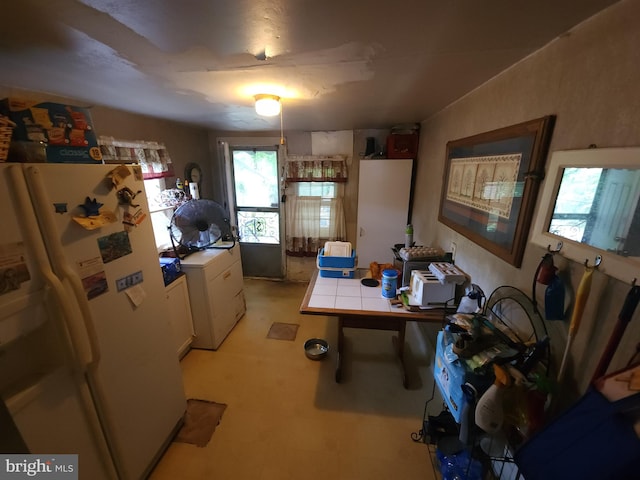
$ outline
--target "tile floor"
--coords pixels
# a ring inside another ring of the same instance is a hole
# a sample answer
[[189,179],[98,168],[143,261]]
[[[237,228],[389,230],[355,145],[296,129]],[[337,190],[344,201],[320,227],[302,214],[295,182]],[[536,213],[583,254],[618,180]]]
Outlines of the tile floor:
[[[306,359],[303,350],[304,340],[317,336],[327,339],[332,349],[336,344],[337,322],[335,318],[298,314],[307,284],[246,279],[247,312],[217,351],[192,350],[181,360],[187,397],[210,400],[227,404],[227,408],[210,442],[203,449],[190,444],[172,443],[150,476],[151,480],[249,479],[256,480],[319,478],[335,480],[379,479],[426,480],[438,478],[431,463],[427,444],[412,441],[411,434],[420,429],[426,399],[432,394],[429,351],[419,339],[418,330],[407,329],[407,355],[411,386],[408,390],[402,387],[399,365],[394,358],[390,332],[347,329],[343,383],[337,385],[334,380],[335,357],[333,351],[322,362]],[[268,339],[267,334],[273,321],[300,324],[295,341]]]

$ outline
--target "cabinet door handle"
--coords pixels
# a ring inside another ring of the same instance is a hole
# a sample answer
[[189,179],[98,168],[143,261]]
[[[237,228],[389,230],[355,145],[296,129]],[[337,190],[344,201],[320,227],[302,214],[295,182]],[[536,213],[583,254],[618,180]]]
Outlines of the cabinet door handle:
[[231,271],[230,270],[226,271],[223,275],[223,279],[226,279],[231,276]]

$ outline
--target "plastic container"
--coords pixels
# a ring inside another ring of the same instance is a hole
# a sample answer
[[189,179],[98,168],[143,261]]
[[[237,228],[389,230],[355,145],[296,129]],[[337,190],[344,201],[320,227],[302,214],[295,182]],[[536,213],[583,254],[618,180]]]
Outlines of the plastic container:
[[381,292],[383,298],[392,299],[396,298],[397,292],[397,285],[398,275],[396,270],[390,269],[383,270],[381,286],[382,284]]
[[324,247],[319,252],[316,263],[321,277],[340,278],[354,278],[356,258],[356,251],[351,249],[351,255],[348,257],[334,256],[328,256],[324,255]]
[[413,240],[413,228],[412,224],[408,224],[406,227],[405,232],[405,248],[409,248],[409,247],[413,246],[414,241]]

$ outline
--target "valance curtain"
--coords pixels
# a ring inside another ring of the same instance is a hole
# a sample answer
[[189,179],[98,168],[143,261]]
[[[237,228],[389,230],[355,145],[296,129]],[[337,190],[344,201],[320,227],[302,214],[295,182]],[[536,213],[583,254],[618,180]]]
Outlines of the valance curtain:
[[[342,197],[334,198],[326,198],[315,196],[294,196],[287,196],[286,207],[287,230],[286,239],[286,251],[288,256],[315,257],[326,241],[344,241],[346,237],[346,225]],[[323,221],[328,218],[328,222]]]
[[285,175],[286,182],[347,182],[347,171],[346,158],[342,156],[288,156],[286,162]]
[[100,136],[98,140],[104,163],[136,163],[140,165],[145,180],[158,178],[175,177],[173,167],[167,150],[164,144],[150,141],[134,141],[118,140],[111,137]]

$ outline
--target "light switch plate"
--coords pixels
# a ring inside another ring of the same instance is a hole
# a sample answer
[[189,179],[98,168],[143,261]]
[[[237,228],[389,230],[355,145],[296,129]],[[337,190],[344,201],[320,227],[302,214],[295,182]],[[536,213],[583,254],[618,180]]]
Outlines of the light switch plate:
[[456,254],[457,246],[455,242],[451,242],[450,248],[452,259],[452,263],[455,263]]

